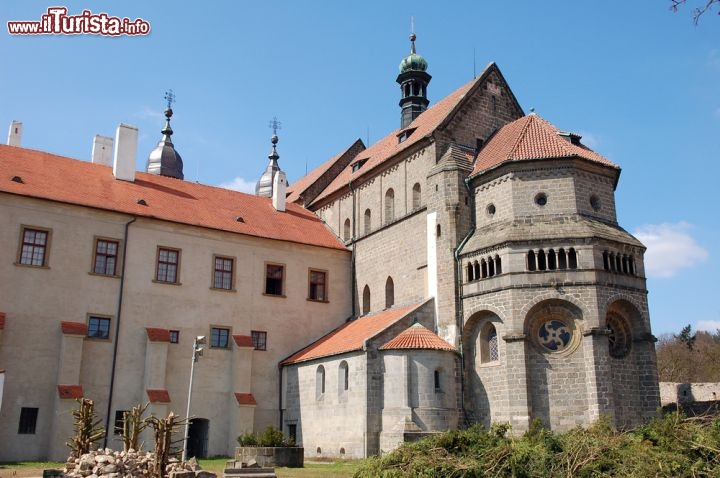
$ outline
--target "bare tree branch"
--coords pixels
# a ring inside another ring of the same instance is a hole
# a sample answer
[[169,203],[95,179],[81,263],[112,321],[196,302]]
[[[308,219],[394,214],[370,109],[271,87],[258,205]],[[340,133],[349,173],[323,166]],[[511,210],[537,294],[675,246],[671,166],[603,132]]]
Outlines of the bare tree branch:
[[[701,16],[706,12],[712,9],[716,4],[720,3],[720,0],[704,0],[704,6],[694,8],[693,13],[693,21],[695,25],[698,25],[699,20]],[[671,0],[671,5],[670,9],[674,12],[678,11],[681,5],[686,4],[688,0]],[[720,11],[718,11],[719,16],[720,15]]]

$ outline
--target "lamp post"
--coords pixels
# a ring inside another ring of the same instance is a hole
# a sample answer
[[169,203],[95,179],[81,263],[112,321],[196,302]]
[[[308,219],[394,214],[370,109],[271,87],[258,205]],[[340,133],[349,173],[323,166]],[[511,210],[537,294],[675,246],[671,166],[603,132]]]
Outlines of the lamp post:
[[186,461],[189,436],[190,412],[194,371],[194,367],[199,358],[202,354],[203,349],[202,345],[206,343],[206,336],[196,336],[193,345],[193,350],[190,374],[187,403],[185,428],[184,433],[184,443],[181,462]]

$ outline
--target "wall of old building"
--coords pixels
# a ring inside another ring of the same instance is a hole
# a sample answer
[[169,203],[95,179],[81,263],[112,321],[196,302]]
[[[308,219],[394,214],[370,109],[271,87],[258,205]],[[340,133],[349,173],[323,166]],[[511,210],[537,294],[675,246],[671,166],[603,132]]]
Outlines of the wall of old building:
[[[148,401],[147,384],[164,385],[171,399],[163,408],[185,415],[193,337],[205,334],[209,342],[196,365],[191,415],[210,420],[207,454],[231,454],[236,444],[235,439],[247,422],[256,430],[279,423],[279,385],[278,362],[340,324],[350,315],[350,253],[139,218],[129,226],[126,242],[123,230],[132,217],[87,208],[3,195],[2,213],[7,220],[0,234],[3,244],[12,245],[0,250],[0,281],[3,285],[3,311],[7,315],[0,345],[0,363],[6,371],[3,406],[0,415],[0,460],[63,459],[68,450],[51,444],[66,441],[72,426],[67,404],[75,400],[58,398],[58,385],[74,375],[82,387],[85,397],[94,399],[99,417],[106,418],[114,345],[118,342],[113,399],[110,414],[111,427],[116,412]],[[60,368],[63,345],[62,321],[86,324],[90,314],[110,319],[110,339],[82,338],[75,343],[83,351],[73,370]],[[127,243],[119,336],[116,332],[121,279],[92,273],[95,237],[111,238]],[[47,268],[16,265],[22,225],[50,229],[52,235]],[[267,332],[267,349],[246,351],[231,339],[228,348],[210,347],[211,327],[228,329],[231,335],[250,335],[252,330]],[[158,246],[181,250],[178,285],[154,281]],[[212,289],[213,255],[235,258],[233,291]],[[147,326],[179,331],[179,344],[170,344],[147,366],[152,344],[148,344]],[[264,295],[265,263],[283,264],[286,270],[283,296]],[[308,301],[308,268],[327,271],[327,301]],[[35,434],[17,434],[21,407],[39,408]],[[253,393],[258,405],[240,410],[235,393]],[[109,445],[119,445],[111,435]],[[164,377],[156,368],[164,366]]]

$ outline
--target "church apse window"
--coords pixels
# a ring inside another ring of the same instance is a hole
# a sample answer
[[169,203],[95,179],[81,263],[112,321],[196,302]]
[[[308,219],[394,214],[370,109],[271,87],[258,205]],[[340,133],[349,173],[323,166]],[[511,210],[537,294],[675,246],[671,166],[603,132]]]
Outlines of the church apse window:
[[343,228],[343,240],[346,241],[350,240],[351,236],[351,223],[349,218],[346,218]]
[[325,369],[321,364],[316,370],[316,399],[319,400],[324,396],[325,390]]
[[387,279],[385,289],[386,294],[385,301],[385,308],[391,308],[394,304],[395,300],[394,299],[394,283],[392,277],[389,276]]
[[552,355],[562,355],[570,353],[576,349],[580,342],[580,334],[577,333],[576,327],[575,314],[563,305],[550,305],[548,304],[540,309],[531,319],[529,323],[530,327],[528,332],[532,342],[540,352]]
[[489,322],[482,327],[480,335],[480,359],[481,363],[489,363],[498,361],[499,357],[498,338],[496,329],[493,323]]
[[365,285],[364,290],[363,288],[362,309],[362,314],[365,315],[369,313],[370,312],[371,304],[371,300],[370,302],[371,296],[370,289],[368,285]]
[[624,318],[614,314],[607,315],[606,324],[608,331],[608,335],[609,353],[612,358],[622,358],[628,355],[632,341],[631,336],[630,329],[627,322]]
[[415,210],[421,207],[421,187],[419,183],[415,183],[412,190],[412,209]]
[[372,214],[370,209],[366,209],[364,213],[364,234],[367,234],[366,235],[370,233],[372,229],[372,225],[371,218]]
[[341,361],[339,368],[339,380],[338,378],[339,392],[341,393],[346,392],[349,388],[349,367],[347,361]]
[[384,208],[385,216],[385,225],[393,221],[395,216],[394,192],[395,191],[391,188],[386,191],[385,198]]
[[474,280],[474,273],[473,264],[470,262],[468,262],[467,267],[467,281],[470,282]]
[[548,271],[572,269],[578,269],[578,264],[577,253],[573,247],[568,249],[560,248],[558,250],[552,249],[545,251],[544,249],[534,250],[529,250],[526,255],[527,267],[527,271]]

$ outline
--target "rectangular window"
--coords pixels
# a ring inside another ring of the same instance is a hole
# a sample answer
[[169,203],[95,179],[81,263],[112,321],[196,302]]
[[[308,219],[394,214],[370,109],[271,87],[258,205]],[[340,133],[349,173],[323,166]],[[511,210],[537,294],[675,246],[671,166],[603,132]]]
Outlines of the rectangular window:
[[251,331],[251,337],[253,345],[255,350],[260,350],[265,351],[267,346],[267,332],[263,331]]
[[114,427],[114,435],[122,435],[125,422],[125,416],[126,410],[116,410],[115,414]]
[[102,239],[97,239],[95,245],[95,255],[93,272],[97,274],[108,275],[114,276],[116,273],[117,262],[118,256],[119,242],[117,241]]
[[326,291],[326,272],[322,271],[314,270],[309,270],[309,292],[308,297],[310,300],[325,301],[327,300]]
[[210,346],[216,348],[228,348],[229,344],[230,330],[226,328],[212,327],[211,330],[211,339]]
[[180,252],[179,250],[163,248],[158,248],[156,280],[159,282],[174,283],[178,283],[178,272]]
[[280,265],[266,264],[266,277],[265,294],[274,295],[283,295],[283,286],[284,266]]
[[48,230],[43,230],[23,227],[22,231],[22,235],[20,252],[18,262],[20,264],[32,266],[42,267],[47,265],[47,251],[49,243],[50,233]]
[[233,288],[233,281],[234,259],[226,257],[222,257],[216,256],[214,259],[214,271],[213,288],[219,289],[232,290]]
[[105,339],[109,339],[110,331],[110,318],[90,316],[88,320],[88,329],[87,336],[91,338]]
[[21,407],[21,411],[19,425],[18,430],[18,434],[35,434],[38,412],[38,408]]
[[179,343],[179,333],[181,333],[177,330],[170,330],[169,333],[169,339],[170,343],[176,344]]

